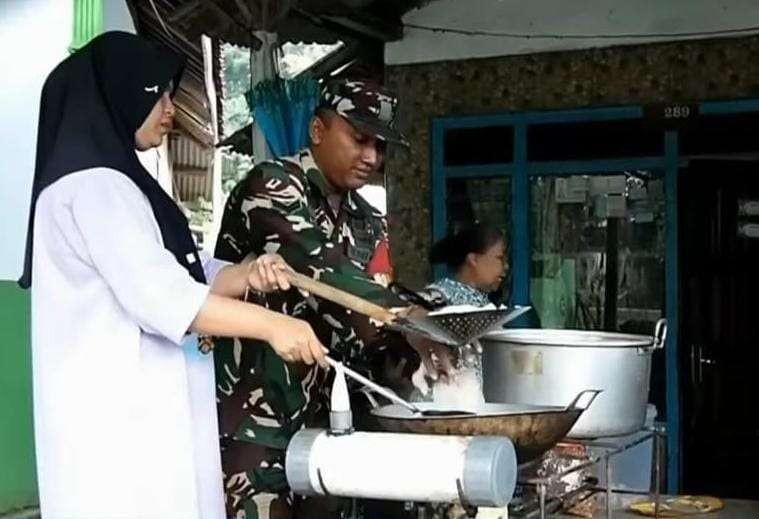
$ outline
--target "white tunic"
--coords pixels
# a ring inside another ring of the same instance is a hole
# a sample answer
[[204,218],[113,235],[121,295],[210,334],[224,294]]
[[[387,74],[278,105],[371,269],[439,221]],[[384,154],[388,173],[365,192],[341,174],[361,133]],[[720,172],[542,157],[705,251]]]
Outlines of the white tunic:
[[[223,495],[212,356],[203,356],[185,334],[208,294],[208,287],[194,281],[163,246],[160,232],[146,197],[127,176],[98,167],[68,175],[44,190],[38,200],[35,220],[32,301],[32,332],[35,438],[41,514],[46,519],[215,519],[224,517]],[[223,264],[214,260],[203,261],[209,282]]]

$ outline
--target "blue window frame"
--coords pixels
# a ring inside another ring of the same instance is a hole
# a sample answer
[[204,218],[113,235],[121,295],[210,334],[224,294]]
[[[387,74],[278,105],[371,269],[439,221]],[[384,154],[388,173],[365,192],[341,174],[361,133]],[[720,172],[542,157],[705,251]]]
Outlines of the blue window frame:
[[[675,493],[679,490],[681,467],[680,444],[680,409],[678,361],[679,355],[678,333],[680,318],[679,314],[678,199],[678,169],[680,161],[677,130],[662,130],[663,154],[654,156],[632,157],[597,160],[572,160],[533,162],[528,161],[528,130],[533,125],[552,123],[575,123],[642,119],[644,112],[641,106],[625,106],[554,111],[510,113],[496,115],[436,117],[432,119],[431,164],[433,239],[440,239],[446,233],[446,181],[452,178],[481,178],[510,176],[511,187],[512,287],[512,304],[530,304],[530,177],[538,175],[550,176],[575,173],[590,175],[622,170],[646,170],[655,169],[664,171],[666,220],[665,273],[665,314],[669,322],[669,336],[665,355],[666,377],[668,492]],[[452,129],[497,127],[513,126],[513,142],[503,143],[511,149],[513,160],[507,163],[446,166],[444,159],[444,144],[445,132]],[[759,99],[699,103],[699,114],[730,114],[759,111]]]

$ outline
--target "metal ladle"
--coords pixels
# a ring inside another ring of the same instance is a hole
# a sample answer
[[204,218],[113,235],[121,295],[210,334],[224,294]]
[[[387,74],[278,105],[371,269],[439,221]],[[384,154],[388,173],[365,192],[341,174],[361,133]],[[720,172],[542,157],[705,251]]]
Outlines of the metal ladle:
[[347,367],[342,363],[333,359],[325,355],[325,359],[330,366],[336,369],[340,366],[344,373],[369,389],[406,408],[416,415],[429,416],[460,416],[473,415],[476,413],[460,410],[424,410],[400,397],[393,391],[372,381],[355,371]]

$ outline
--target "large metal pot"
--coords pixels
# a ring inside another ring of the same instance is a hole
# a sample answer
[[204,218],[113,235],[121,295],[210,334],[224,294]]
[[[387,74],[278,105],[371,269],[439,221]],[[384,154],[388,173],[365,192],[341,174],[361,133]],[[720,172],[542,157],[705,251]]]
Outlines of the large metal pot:
[[592,331],[545,329],[511,329],[492,333],[481,339],[483,348],[484,390],[486,401],[539,405],[560,405],[581,391],[590,388],[603,390],[594,403],[579,419],[567,435],[577,438],[591,438],[629,434],[640,429],[644,424],[649,391],[652,351],[663,347],[666,334],[666,321],[662,319],[657,324],[654,336],[633,335]]

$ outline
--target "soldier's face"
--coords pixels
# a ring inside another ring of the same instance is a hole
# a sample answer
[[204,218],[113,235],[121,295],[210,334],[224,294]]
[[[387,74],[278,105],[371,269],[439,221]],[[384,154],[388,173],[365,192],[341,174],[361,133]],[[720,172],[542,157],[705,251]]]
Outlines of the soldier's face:
[[357,189],[366,184],[372,175],[378,171],[384,159],[384,143],[373,136],[362,134],[345,119],[338,115],[334,114],[327,117],[315,117],[311,126],[311,140],[315,159],[331,186],[337,190],[342,191]]

